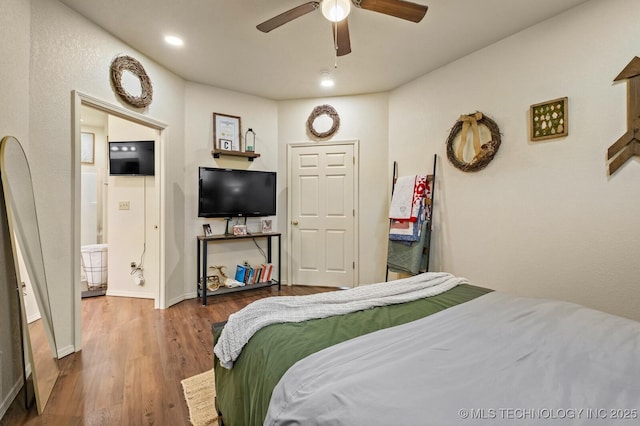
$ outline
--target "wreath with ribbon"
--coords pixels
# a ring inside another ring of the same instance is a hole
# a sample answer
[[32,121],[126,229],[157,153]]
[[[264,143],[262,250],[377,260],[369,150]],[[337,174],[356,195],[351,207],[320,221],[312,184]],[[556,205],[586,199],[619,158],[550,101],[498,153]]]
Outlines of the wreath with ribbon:
[[[453,166],[465,172],[473,172],[478,171],[484,168],[492,161],[500,146],[501,142],[500,130],[497,124],[490,118],[480,112],[475,113],[466,115],[461,115],[451,130],[447,142],[447,157]],[[465,147],[467,144],[470,129],[471,130],[474,156],[470,161],[466,161],[464,157]],[[490,131],[491,137],[490,141],[482,142],[481,139],[479,126],[484,126]],[[460,133],[460,141],[456,147],[454,147],[454,141]]]
[[[331,106],[325,104],[314,108],[307,120],[307,127],[309,131],[315,136],[319,138],[324,138],[328,137],[332,135],[338,130],[340,123],[340,119],[338,114],[336,110]],[[320,115],[326,115],[332,119],[332,127],[328,130],[324,132],[318,132],[314,127],[314,122]]]
[[[150,79],[141,63],[135,59],[129,56],[119,56],[112,61],[110,69],[111,79],[115,92],[127,103],[132,106],[139,108],[144,108],[151,104],[153,92]],[[130,72],[136,76],[139,80],[141,85],[141,96],[133,96],[124,89],[122,85],[122,74],[125,70]]]

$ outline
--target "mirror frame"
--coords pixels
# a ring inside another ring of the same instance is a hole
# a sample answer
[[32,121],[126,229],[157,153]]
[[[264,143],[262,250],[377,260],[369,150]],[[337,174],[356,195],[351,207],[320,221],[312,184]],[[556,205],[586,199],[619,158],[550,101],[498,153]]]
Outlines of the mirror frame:
[[[4,136],[0,142],[0,171],[3,193],[16,272],[21,311],[22,338],[26,338],[21,348],[28,354],[38,414],[43,412],[60,372],[58,364],[56,344],[40,234],[30,169],[26,155],[18,139],[12,136]],[[25,278],[22,269],[26,270],[41,318],[28,324],[23,290],[19,283],[24,284]],[[16,149],[24,158],[24,170],[20,179],[14,176],[13,192],[10,168],[16,166],[16,158],[10,163],[8,157],[8,149]],[[25,355],[23,371],[26,407],[30,408],[31,399],[28,394],[28,374],[27,358]],[[15,195],[27,193],[30,188],[30,197],[23,203],[17,203]],[[27,189],[16,190],[15,182],[27,180],[28,175],[28,182],[20,182],[24,185],[28,185]],[[32,218],[33,223],[21,224],[19,220],[26,217]],[[24,227],[32,227],[31,233],[27,233]],[[21,249],[27,251],[26,259]],[[33,211],[24,212],[32,207]]]

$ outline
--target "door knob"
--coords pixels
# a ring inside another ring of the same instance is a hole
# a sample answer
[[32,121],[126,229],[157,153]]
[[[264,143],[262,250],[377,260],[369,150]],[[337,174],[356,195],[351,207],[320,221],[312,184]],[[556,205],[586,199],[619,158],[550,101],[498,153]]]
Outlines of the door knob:
[[298,225],[298,221],[296,220],[294,220],[290,223],[295,226],[296,225]]

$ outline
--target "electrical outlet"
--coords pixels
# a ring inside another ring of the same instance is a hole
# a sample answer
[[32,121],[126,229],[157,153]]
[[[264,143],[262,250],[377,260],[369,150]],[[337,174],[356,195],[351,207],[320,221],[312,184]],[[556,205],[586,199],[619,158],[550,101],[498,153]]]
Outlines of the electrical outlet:
[[136,262],[131,262],[130,264],[131,268],[136,268]]
[[129,210],[130,208],[130,201],[119,201],[119,210]]

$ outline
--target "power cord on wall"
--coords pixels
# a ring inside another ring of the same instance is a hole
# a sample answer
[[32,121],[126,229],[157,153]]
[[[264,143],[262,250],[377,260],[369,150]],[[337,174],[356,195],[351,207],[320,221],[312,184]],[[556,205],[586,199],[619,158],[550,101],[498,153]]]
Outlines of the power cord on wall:
[[136,265],[133,261],[131,264],[131,270],[130,275],[133,276],[134,282],[137,286],[141,286],[145,284],[145,279],[143,273],[144,258],[146,251],[146,177],[143,177],[143,250],[141,255],[140,262]]
[[139,264],[132,263],[131,270],[130,274],[134,277],[134,283],[139,286],[144,285],[145,280],[143,274],[143,267],[144,257],[146,250],[146,241],[143,245],[143,250]]

